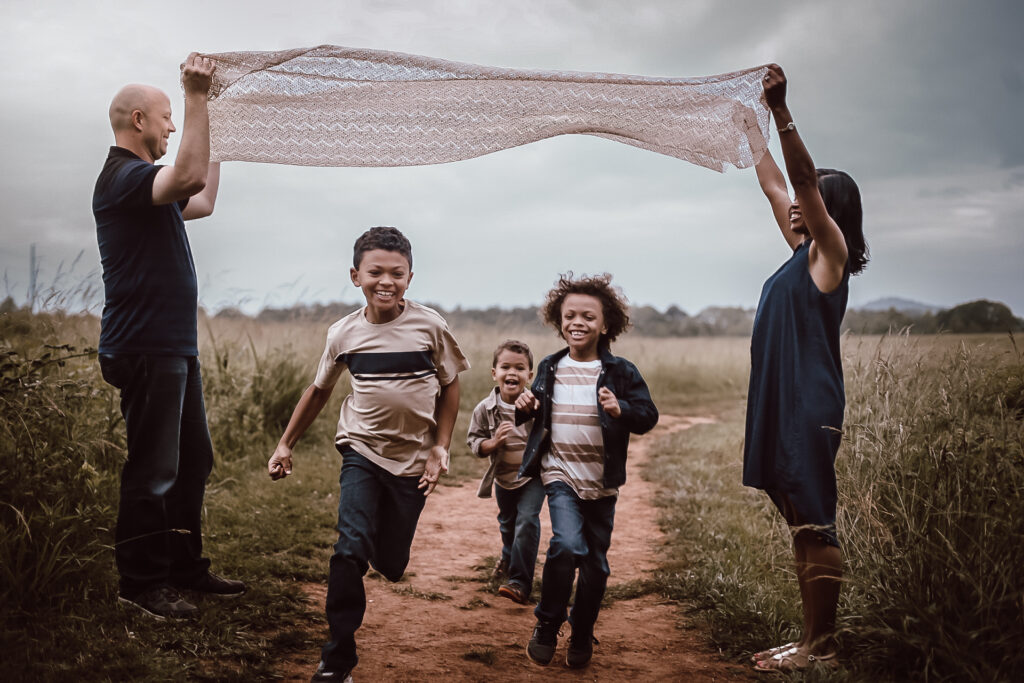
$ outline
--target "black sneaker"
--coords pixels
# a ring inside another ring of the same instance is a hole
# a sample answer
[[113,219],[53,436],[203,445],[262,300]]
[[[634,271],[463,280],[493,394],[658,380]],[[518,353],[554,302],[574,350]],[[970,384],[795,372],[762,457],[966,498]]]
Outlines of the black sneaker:
[[196,616],[199,610],[196,606],[184,600],[176,590],[168,586],[158,586],[158,587],[145,591],[134,597],[120,595],[118,599],[119,604],[137,608],[146,614],[158,620],[173,619],[184,619]]
[[569,638],[566,656],[566,665],[571,668],[584,668],[589,664],[593,654],[593,645],[598,643],[597,639],[591,634],[576,633],[574,631]]
[[241,595],[246,591],[246,586],[242,581],[226,579],[210,571],[188,582],[175,582],[177,588],[203,593],[229,597]]
[[538,620],[527,648],[527,654],[530,660],[540,665],[545,666],[550,663],[554,656],[560,627],[557,623]]
[[311,678],[312,683],[323,682],[328,681],[336,683],[352,683],[353,680],[351,674],[353,667],[338,669],[328,668],[322,660],[319,663],[316,671]]

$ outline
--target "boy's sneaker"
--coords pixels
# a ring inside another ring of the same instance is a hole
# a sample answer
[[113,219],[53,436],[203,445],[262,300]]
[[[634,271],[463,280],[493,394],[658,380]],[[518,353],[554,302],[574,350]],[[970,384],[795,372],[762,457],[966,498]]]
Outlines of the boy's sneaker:
[[246,586],[242,581],[226,579],[208,570],[207,572],[195,579],[188,582],[175,582],[176,587],[186,590],[222,596],[231,597],[243,594],[246,590]]
[[345,683],[352,683],[353,681],[351,674],[353,667],[338,669],[334,669],[328,668],[324,661],[320,660],[316,671],[311,678],[312,683],[322,682]]
[[498,595],[510,599],[519,604],[527,604],[529,601],[529,596],[524,588],[516,583],[510,582],[501,586],[498,590]]
[[571,668],[584,668],[589,664],[593,654],[593,645],[599,642],[595,639],[592,634],[578,634],[574,631],[570,636],[568,643],[566,658],[566,665]]
[[550,663],[554,656],[559,632],[559,625],[554,622],[538,620],[527,648],[527,654],[530,660],[540,665],[545,666]]
[[173,619],[184,619],[196,616],[199,610],[196,606],[184,600],[176,590],[168,586],[159,586],[143,592],[133,597],[119,595],[118,601],[121,605],[133,607],[158,620]]

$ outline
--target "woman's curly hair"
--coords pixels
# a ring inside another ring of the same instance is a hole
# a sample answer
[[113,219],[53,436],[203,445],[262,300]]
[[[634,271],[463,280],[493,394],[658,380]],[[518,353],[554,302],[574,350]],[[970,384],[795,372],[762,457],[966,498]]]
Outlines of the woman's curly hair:
[[627,301],[621,290],[611,284],[612,276],[607,273],[597,276],[582,276],[574,280],[574,274],[570,271],[560,275],[554,288],[547,293],[545,302],[541,308],[540,315],[543,322],[553,327],[564,340],[561,329],[561,309],[566,297],[571,294],[582,294],[595,297],[601,302],[605,325],[608,331],[600,337],[599,345],[605,348],[631,326]]

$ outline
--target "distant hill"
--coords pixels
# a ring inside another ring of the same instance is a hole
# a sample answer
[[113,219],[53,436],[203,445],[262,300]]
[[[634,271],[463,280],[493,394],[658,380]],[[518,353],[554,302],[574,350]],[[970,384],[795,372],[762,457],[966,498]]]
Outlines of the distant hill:
[[857,310],[879,312],[893,310],[906,313],[915,314],[935,313],[943,309],[939,306],[935,306],[907,299],[896,297],[880,298],[858,307]]

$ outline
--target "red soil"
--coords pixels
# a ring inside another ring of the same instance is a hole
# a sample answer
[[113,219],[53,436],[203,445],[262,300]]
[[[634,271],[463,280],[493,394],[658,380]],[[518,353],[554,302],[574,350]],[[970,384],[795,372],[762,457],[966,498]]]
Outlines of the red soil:
[[[560,638],[555,660],[545,668],[529,662],[524,651],[535,621],[531,606],[521,606],[484,590],[479,566],[501,551],[494,500],[476,498],[476,481],[456,487],[438,487],[428,500],[414,541],[406,579],[396,585],[369,577],[365,580],[368,603],[364,624],[357,634],[360,662],[353,674],[354,681],[527,681],[531,680],[622,681],[749,681],[756,677],[747,667],[724,661],[708,644],[706,636],[682,615],[678,604],[653,595],[617,601],[601,611],[594,635],[599,639],[589,668],[571,671],[564,664],[566,637]],[[609,587],[650,576],[656,565],[664,538],[657,525],[657,510],[652,503],[655,486],[643,480],[638,471],[653,440],[669,432],[685,429],[707,419],[664,416],[653,434],[631,440],[627,483],[621,488],[609,557],[611,569]],[[316,648],[306,654],[283,661],[281,673],[287,681],[308,681],[320,655]],[[312,583],[303,588],[322,610],[327,586]],[[542,512],[541,562],[550,535],[546,508]],[[423,593],[449,595],[449,600],[423,598]]]

